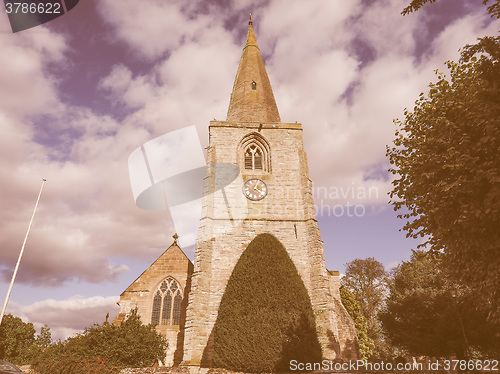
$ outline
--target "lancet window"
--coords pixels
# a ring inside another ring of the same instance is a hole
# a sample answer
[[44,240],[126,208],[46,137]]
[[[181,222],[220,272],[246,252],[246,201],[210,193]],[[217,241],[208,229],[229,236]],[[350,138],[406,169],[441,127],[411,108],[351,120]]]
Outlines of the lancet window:
[[161,283],[154,295],[151,322],[152,325],[180,325],[182,294],[179,283],[171,277],[164,279]]
[[239,150],[240,154],[241,166],[245,171],[266,172],[270,172],[270,149],[266,140],[258,133],[251,133],[244,137],[240,143]]
[[263,168],[263,161],[262,163],[263,154],[262,150],[259,146],[255,144],[251,144],[251,145],[247,147],[245,154],[245,169],[250,170],[262,170]]

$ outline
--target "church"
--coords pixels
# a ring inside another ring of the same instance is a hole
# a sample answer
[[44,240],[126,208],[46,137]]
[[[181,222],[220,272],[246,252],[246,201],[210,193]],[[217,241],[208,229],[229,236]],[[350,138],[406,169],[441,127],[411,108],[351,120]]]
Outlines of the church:
[[[144,324],[155,324],[157,331],[168,338],[166,364],[199,367],[210,366],[213,347],[213,331],[221,301],[229,279],[242,254],[254,239],[261,234],[270,234],[285,248],[308,293],[314,315],[317,335],[323,359],[358,359],[358,345],[354,324],[341,302],[339,290],[339,273],[326,268],[323,245],[315,214],[311,180],[309,176],[307,159],[303,144],[301,123],[282,123],[250,19],[248,32],[236,76],[225,121],[211,121],[209,128],[209,146],[207,150],[207,174],[203,183],[202,210],[193,264],[177,244],[178,235],[174,235],[172,245],[120,295],[120,312],[112,323],[120,324],[131,309],[137,308]],[[234,180],[225,188],[221,188],[220,180]],[[229,176],[236,168],[238,177]],[[234,168],[221,168],[217,165],[229,165]]]

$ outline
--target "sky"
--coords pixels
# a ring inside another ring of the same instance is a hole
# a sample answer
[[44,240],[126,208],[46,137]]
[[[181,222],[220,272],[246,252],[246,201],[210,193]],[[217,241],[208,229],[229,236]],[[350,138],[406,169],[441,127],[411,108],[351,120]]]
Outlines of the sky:
[[[393,120],[402,116],[435,78],[435,69],[446,72],[445,60],[458,60],[460,48],[482,36],[498,34],[499,21],[490,18],[481,0],[440,0],[404,17],[400,13],[410,0],[268,0],[264,1],[182,0],[82,0],[69,13],[46,24],[13,34],[5,10],[0,11],[0,299],[2,305],[43,178],[47,179],[7,311],[40,328],[48,323],[54,339],[64,339],[95,323],[102,323],[108,311],[112,319],[118,312],[118,297],[172,242],[175,226],[169,211],[148,211],[136,207],[130,184],[127,160],[133,151],[151,139],[188,126],[196,126],[202,148],[207,146],[209,120],[226,118],[232,87],[248,28],[249,12],[253,17],[253,25],[283,122],[301,122],[310,175],[314,185],[318,222],[324,243],[327,268],[343,272],[346,263],[357,258],[375,257],[389,269],[408,258],[419,243],[399,231],[404,225],[388,203],[392,178],[385,152],[395,135]],[[192,260],[194,247],[183,248]]]

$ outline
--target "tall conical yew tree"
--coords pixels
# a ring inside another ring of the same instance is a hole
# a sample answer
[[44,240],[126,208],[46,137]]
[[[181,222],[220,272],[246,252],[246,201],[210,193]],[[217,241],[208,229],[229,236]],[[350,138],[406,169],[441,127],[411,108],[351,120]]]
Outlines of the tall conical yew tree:
[[309,295],[295,266],[284,247],[272,234],[259,234],[248,246],[241,256],[232,273],[221,301],[217,320],[214,329],[214,348],[211,366],[249,372],[290,371],[290,360],[301,362],[320,362],[322,357],[316,331],[315,320]]

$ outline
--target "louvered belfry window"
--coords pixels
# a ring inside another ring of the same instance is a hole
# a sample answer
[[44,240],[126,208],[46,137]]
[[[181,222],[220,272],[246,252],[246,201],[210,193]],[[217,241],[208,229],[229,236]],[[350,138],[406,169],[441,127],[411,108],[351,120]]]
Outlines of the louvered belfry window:
[[262,170],[263,168],[263,153],[261,149],[256,144],[252,144],[246,149],[245,154],[245,169],[250,170]]
[[[269,143],[259,132],[252,132],[243,137],[238,145],[237,150],[238,154],[237,156],[238,164],[242,170],[243,170],[248,174],[261,175],[271,173],[271,151]],[[260,131],[264,128],[264,124],[260,123],[259,126],[259,131]]]
[[151,322],[152,325],[180,325],[182,296],[180,287],[177,281],[171,277],[168,277],[161,283],[153,299],[153,304]]

